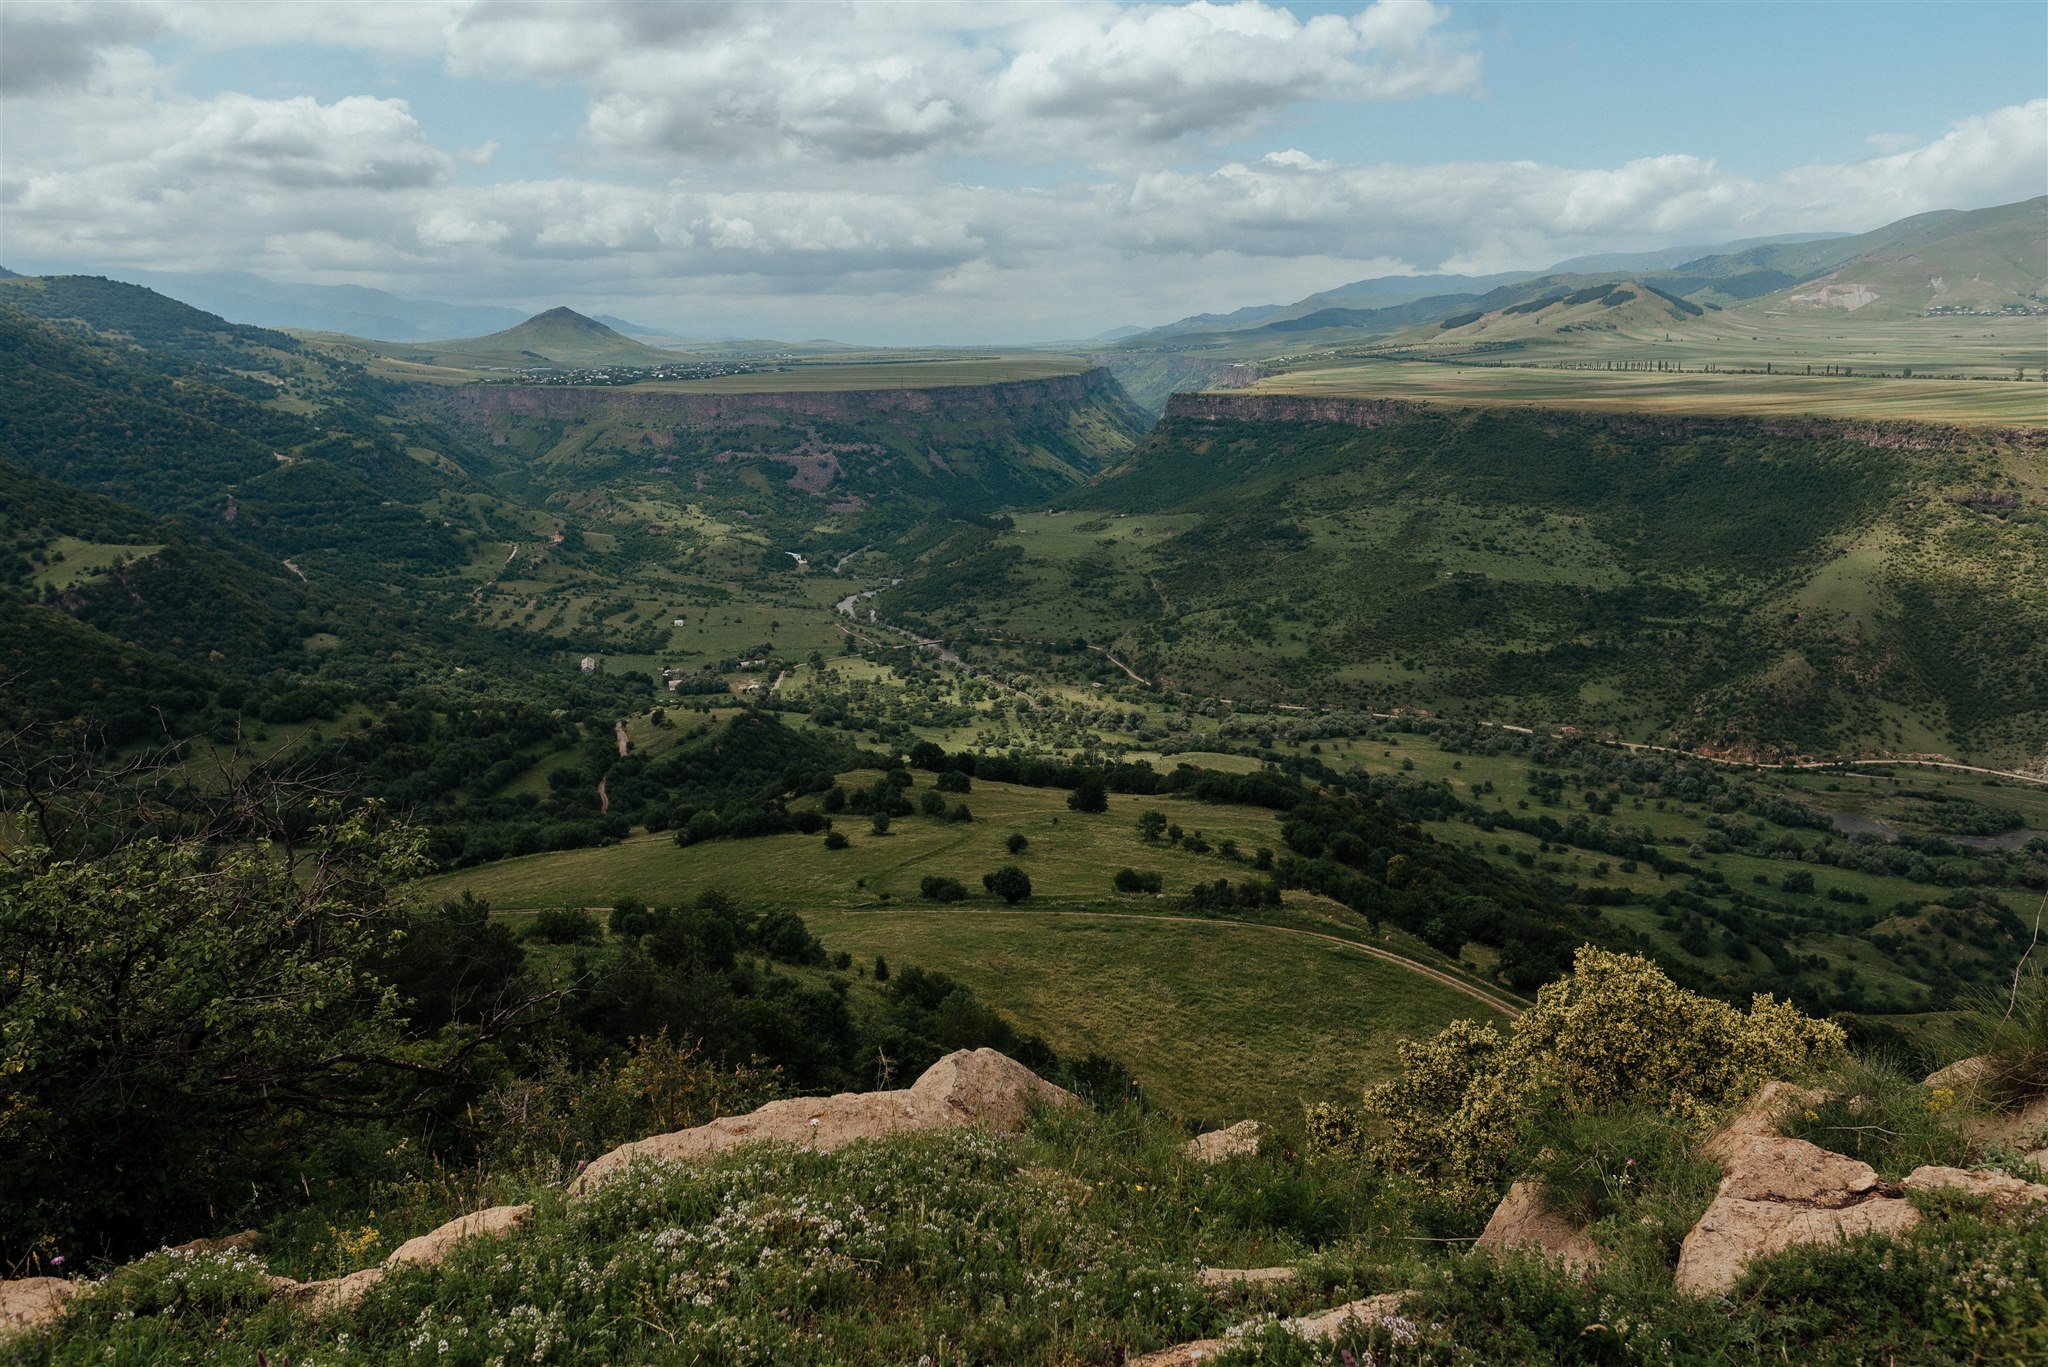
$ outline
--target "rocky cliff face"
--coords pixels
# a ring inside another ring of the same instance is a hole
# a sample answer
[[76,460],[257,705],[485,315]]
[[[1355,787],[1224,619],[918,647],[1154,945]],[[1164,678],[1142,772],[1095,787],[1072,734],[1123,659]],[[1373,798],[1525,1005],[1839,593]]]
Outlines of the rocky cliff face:
[[[942,415],[952,420],[1018,418],[1097,405],[1130,408],[1130,402],[1107,369],[1095,368],[1075,375],[981,385],[824,392],[709,393],[633,388],[580,388],[507,384],[473,384],[451,392],[448,400],[461,414],[478,423],[502,416],[565,420],[602,416],[690,425],[743,426],[798,420],[860,422],[882,418]],[[1142,429],[1142,414],[1133,419]]]

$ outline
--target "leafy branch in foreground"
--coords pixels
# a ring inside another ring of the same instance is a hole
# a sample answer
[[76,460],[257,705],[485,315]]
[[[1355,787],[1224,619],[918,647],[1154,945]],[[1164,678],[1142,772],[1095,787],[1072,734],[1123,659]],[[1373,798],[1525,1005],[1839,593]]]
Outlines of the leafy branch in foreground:
[[422,833],[394,822],[374,803],[347,811],[318,802],[296,847],[265,838],[225,844],[142,836],[86,861],[25,841],[0,868],[0,1141],[11,1157],[0,1173],[0,1254],[65,1233],[69,1210],[122,1211],[121,1219],[99,1222],[100,1237],[119,1244],[131,1232],[216,1218],[218,1200],[250,1183],[308,1117],[387,1117],[416,1113],[439,1090],[460,1082],[477,1051],[541,1009],[546,993],[498,1002],[474,1025],[408,1041],[402,1001],[374,967],[398,942],[409,915],[389,891],[425,868]]

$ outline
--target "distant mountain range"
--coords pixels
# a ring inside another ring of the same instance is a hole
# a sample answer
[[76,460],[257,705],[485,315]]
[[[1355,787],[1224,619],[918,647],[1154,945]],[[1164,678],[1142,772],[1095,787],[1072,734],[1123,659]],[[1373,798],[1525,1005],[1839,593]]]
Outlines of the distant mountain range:
[[1805,234],[1642,253],[1582,257],[1559,263],[1549,271],[1485,276],[1429,275],[1364,279],[1287,304],[1251,306],[1224,314],[1199,314],[1127,338],[1116,345],[1138,349],[1279,341],[1310,333],[1389,335],[1430,324],[1461,326],[1481,316],[1625,282],[1702,307],[1729,307],[1755,299],[1791,309],[1833,307],[1883,318],[1918,316],[1934,309],[1990,309],[2038,307],[2048,286],[2048,196],[1992,209],[1924,213],[1860,235]]
[[[116,268],[109,278],[142,286],[206,312],[246,325],[342,333],[385,342],[473,336],[518,324],[525,315],[510,308],[462,305],[405,297],[377,289],[353,285],[319,285],[275,281],[246,272],[182,273]],[[66,266],[33,272],[45,275],[86,273],[109,274],[104,268]]]

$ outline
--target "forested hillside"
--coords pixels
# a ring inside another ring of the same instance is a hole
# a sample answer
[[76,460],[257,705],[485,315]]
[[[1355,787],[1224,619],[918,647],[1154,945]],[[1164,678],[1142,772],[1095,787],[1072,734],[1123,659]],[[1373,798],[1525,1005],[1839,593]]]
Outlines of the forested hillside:
[[1083,635],[1121,650],[1137,672],[1176,688],[1301,703],[1401,704],[1519,723],[1585,725],[1628,738],[1750,754],[1948,750],[1995,761],[2027,761],[2048,746],[2048,617],[2044,617],[2043,458],[2038,434],[1805,421],[1644,419],[1260,397],[1205,396],[1181,402],[1126,465],[1010,532],[963,531],[882,602],[935,635]]

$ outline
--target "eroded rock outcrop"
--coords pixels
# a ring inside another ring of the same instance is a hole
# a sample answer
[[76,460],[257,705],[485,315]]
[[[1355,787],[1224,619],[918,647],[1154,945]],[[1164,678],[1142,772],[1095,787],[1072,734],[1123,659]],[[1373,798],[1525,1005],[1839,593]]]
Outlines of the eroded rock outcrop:
[[1496,1208],[1478,1240],[1477,1247],[1497,1255],[1513,1249],[1532,1249],[1565,1266],[1580,1268],[1597,1267],[1602,1254],[1584,1227],[1545,1206],[1539,1187],[1533,1181],[1516,1181]]
[[1212,1164],[1234,1156],[1257,1154],[1260,1143],[1260,1124],[1255,1120],[1244,1120],[1226,1128],[1205,1133],[1188,1141],[1183,1149],[1191,1159],[1199,1163]]
[[937,1062],[908,1089],[775,1101],[743,1116],[721,1118],[691,1129],[651,1137],[616,1148],[589,1164],[571,1187],[571,1196],[586,1193],[627,1165],[643,1159],[682,1161],[706,1156],[748,1143],[774,1141],[831,1151],[858,1140],[911,1131],[955,1128],[979,1123],[1004,1131],[1020,1128],[1035,1107],[1078,1105],[1080,1099],[991,1048],[951,1053]]
[[1903,1198],[1884,1189],[1875,1171],[1867,1165],[1802,1141],[1767,1135],[1741,1135],[1716,1140],[1726,1170],[1715,1199],[1683,1243],[1674,1281],[1679,1290],[1716,1295],[1730,1291],[1753,1260],[1797,1245],[1827,1242],[1864,1233],[1900,1234],[1920,1223],[1919,1213]]

